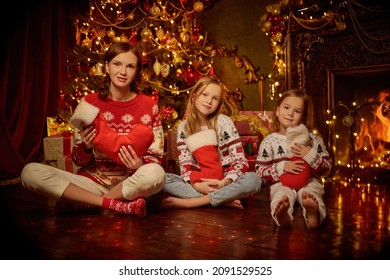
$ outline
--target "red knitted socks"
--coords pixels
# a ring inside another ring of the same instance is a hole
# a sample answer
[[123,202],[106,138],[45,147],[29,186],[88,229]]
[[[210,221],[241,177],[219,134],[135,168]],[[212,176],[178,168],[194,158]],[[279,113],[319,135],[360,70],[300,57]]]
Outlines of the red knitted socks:
[[123,201],[107,198],[103,198],[103,200],[102,207],[116,211],[121,214],[137,216],[138,218],[142,218],[146,216],[146,203],[144,199],[143,198],[139,198],[133,201]]

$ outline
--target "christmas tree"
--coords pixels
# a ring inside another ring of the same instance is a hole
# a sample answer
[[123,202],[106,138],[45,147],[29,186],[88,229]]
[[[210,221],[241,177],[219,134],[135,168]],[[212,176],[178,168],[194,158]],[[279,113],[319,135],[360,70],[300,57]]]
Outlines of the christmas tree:
[[143,75],[144,81],[143,92],[153,97],[160,105],[165,129],[173,128],[183,116],[189,92],[194,83],[202,76],[214,74],[213,59],[217,56],[228,57],[234,55],[234,51],[230,51],[223,47],[216,44],[209,39],[197,20],[198,15],[215,4],[210,0],[174,0],[170,1],[110,0],[90,0],[89,14],[77,16],[74,20],[76,45],[68,59],[68,72],[69,82],[60,93],[60,97],[65,109],[69,108],[70,113],[83,96],[96,91],[104,76],[103,69],[103,55],[111,44],[118,41],[129,42],[137,45],[143,54]]

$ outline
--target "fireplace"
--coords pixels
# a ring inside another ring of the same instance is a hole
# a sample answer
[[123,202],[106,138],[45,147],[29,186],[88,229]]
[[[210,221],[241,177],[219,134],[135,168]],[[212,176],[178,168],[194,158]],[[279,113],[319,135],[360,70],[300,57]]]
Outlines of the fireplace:
[[376,65],[378,66],[355,67],[351,68],[328,70],[328,77],[329,92],[328,97],[330,106],[328,123],[329,129],[329,148],[334,164],[333,179],[343,181],[355,183],[371,183],[376,182],[389,183],[390,173],[390,65]]

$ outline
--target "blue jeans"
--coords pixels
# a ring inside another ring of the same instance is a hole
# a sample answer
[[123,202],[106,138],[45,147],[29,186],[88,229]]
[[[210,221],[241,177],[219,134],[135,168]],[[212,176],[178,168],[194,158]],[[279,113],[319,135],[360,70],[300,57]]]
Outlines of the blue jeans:
[[[254,172],[246,172],[239,177],[236,181],[214,192],[208,194],[210,199],[210,202],[212,206],[216,207],[223,203],[228,202],[240,198],[245,198],[252,194],[260,191],[261,189],[262,182],[259,176]],[[183,198],[194,198],[203,196],[204,194],[200,193],[193,188],[192,185],[184,181],[181,176],[176,174],[170,173],[166,173],[165,182],[163,190],[164,191],[176,197]]]

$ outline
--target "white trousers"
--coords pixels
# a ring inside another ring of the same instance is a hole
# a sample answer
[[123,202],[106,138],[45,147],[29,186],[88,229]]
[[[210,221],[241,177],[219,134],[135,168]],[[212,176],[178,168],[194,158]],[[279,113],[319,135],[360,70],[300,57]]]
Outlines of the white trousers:
[[320,182],[314,179],[305,186],[299,189],[294,189],[284,186],[280,182],[275,184],[270,187],[270,197],[271,201],[270,205],[271,209],[271,214],[277,225],[280,226],[280,225],[275,216],[275,208],[278,202],[282,199],[283,195],[285,195],[288,197],[290,206],[287,212],[291,222],[293,221],[293,216],[294,206],[297,201],[301,205],[302,209],[303,217],[307,226],[307,220],[306,209],[302,205],[302,192],[306,191],[306,192],[314,195],[318,203],[320,216],[320,223],[321,225],[326,216],[326,207],[323,200],[324,188]]
[[[23,169],[21,175],[21,179],[23,186],[31,190],[47,197],[59,200],[70,183],[80,187],[91,192],[99,195],[107,193],[110,189],[103,186],[84,176],[79,175],[47,165],[39,163],[28,163]],[[122,182],[122,191],[123,197],[129,200],[133,200],[139,197],[148,197],[159,192],[163,187],[165,180],[165,170],[158,164],[154,163],[150,163],[142,166],[131,176],[126,179]]]

